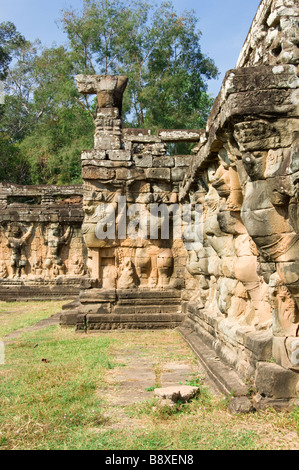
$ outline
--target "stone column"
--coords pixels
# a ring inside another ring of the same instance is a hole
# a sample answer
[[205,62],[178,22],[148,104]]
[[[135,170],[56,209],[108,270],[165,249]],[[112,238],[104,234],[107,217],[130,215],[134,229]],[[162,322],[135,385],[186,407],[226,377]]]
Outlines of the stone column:
[[[86,95],[91,94],[96,94],[98,103],[94,119],[95,126],[94,143],[94,149],[82,151],[82,176],[84,180],[84,196],[83,203],[85,215],[83,226],[83,233],[88,252],[88,268],[93,279],[99,280],[101,265],[99,257],[99,249],[112,248],[115,244],[115,240],[101,240],[96,237],[95,232],[97,224],[101,219],[107,215],[104,209],[105,205],[110,204],[112,210],[117,208],[113,201],[117,198],[115,192],[109,190],[107,183],[115,178],[114,160],[129,159],[130,155],[122,149],[122,122],[121,118],[122,106],[122,98],[128,81],[127,77],[94,75],[90,76],[78,75],[76,79],[79,92]],[[107,254],[107,259],[113,260],[111,252]]]

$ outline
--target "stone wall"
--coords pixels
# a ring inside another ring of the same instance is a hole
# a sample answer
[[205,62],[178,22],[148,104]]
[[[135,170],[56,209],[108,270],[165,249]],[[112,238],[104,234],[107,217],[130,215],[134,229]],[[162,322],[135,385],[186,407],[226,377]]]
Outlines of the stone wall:
[[206,133],[202,136],[200,149],[193,159],[180,191],[180,201],[202,202],[204,206],[204,236],[199,250],[188,252],[187,268],[198,282],[196,297],[185,302],[184,310],[188,315],[185,332],[187,336],[195,331],[224,361],[235,369],[244,380],[249,380],[258,387],[261,395],[269,395],[269,380],[274,381],[279,375],[285,386],[270,392],[278,399],[296,396],[299,366],[299,249],[298,214],[298,184],[299,180],[298,125],[299,84],[298,75],[298,30],[299,10],[294,0],[266,0],[261,3],[238,62],[237,68],[227,72],[221,91],[215,103],[207,124]]
[[[203,360],[207,368],[225,391],[243,395],[255,389],[255,409],[268,399],[271,404],[288,402],[298,395],[299,349],[299,264],[298,189],[299,180],[298,121],[299,88],[298,71],[298,8],[294,0],[262,0],[235,69],[227,72],[219,95],[216,99],[205,130],[161,130],[155,134],[143,129],[123,129],[121,116],[122,98],[127,82],[127,77],[78,75],[77,82],[79,91],[84,94],[97,94],[98,104],[95,117],[94,148],[82,152],[83,187],[25,187],[10,185],[0,185],[1,261],[0,298],[20,298],[30,293],[42,297],[80,293],[77,308],[61,315],[61,325],[76,325],[78,330],[100,330],[116,328],[162,328],[179,326],[185,338]],[[175,238],[172,228],[166,238],[162,236],[165,219],[169,218],[171,228],[175,219],[174,207],[190,207],[196,231],[183,224],[181,237]],[[168,145],[175,142],[194,142],[193,155],[170,155]],[[155,236],[152,236],[149,216],[152,205],[164,206],[154,219]],[[228,379],[236,372],[234,387],[230,387]]]
[[[161,130],[154,135],[148,130],[122,128],[121,111],[122,96],[127,84],[127,77],[105,76],[87,76],[77,76],[78,90],[84,94],[97,94],[98,105],[95,117],[95,130],[94,149],[82,152],[82,176],[84,180],[84,220],[82,231],[87,251],[87,265],[90,276],[81,286],[79,311],[64,315],[62,322],[67,323],[75,322],[78,329],[143,328],[177,327],[184,319],[180,308],[181,292],[186,286],[187,277],[191,278],[185,267],[187,254],[182,239],[174,239],[170,232],[166,237],[161,236],[164,218],[173,217],[169,208],[178,202],[179,185],[188,168],[191,159],[189,155],[167,155],[167,144],[175,142],[198,142],[202,132],[197,130]],[[150,213],[152,205],[161,206],[168,214],[157,213],[151,226]],[[151,228],[157,233],[151,236]]]
[[82,206],[83,190],[82,186],[21,186],[9,184],[0,184],[0,257],[1,261],[0,272],[0,300],[19,300],[31,298],[41,299],[54,298],[68,298],[78,296],[81,276],[86,274],[85,261],[85,249],[82,238],[81,229],[83,218],[83,210]]

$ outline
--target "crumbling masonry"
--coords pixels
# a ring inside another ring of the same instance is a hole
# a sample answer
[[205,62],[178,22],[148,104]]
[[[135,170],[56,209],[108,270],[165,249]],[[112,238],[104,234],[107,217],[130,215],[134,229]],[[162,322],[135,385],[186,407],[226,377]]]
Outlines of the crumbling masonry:
[[[61,317],[61,325],[76,325],[78,331],[124,328],[152,328],[179,327],[183,335],[223,391],[239,396],[248,395],[248,386],[254,391],[254,405],[257,409],[267,404],[282,405],[296,398],[299,386],[299,249],[298,203],[299,187],[298,116],[299,93],[298,66],[298,32],[299,10],[295,0],[262,0],[235,69],[227,73],[211,113],[205,130],[162,130],[153,135],[149,130],[123,129],[121,117],[122,98],[127,82],[126,77],[108,76],[77,76],[77,82],[80,93],[98,95],[98,105],[95,118],[95,148],[82,152],[83,187],[27,187],[0,185],[1,252],[0,295],[2,299],[62,297],[77,299],[72,310],[66,310]],[[123,219],[134,228],[132,210],[137,204],[142,214],[148,214],[151,204],[190,206],[195,220],[198,205],[203,208],[200,227],[203,231],[194,244],[194,232],[183,230],[181,239],[175,238],[171,231],[167,238],[160,237],[164,217],[157,217],[156,224],[159,234],[156,238],[124,235],[119,229]],[[170,156],[167,151],[168,143],[195,142],[192,155]],[[99,222],[107,216],[107,206],[116,215],[114,231],[106,224],[107,236],[100,238],[96,232]]]

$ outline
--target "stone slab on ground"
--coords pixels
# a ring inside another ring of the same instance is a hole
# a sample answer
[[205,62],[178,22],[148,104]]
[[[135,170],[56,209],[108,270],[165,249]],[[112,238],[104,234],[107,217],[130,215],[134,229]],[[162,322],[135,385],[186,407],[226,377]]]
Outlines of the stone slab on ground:
[[[199,379],[200,384],[208,387],[212,395],[219,395],[200,364],[196,360],[189,348],[179,335],[176,335],[175,341],[163,344],[162,332],[152,332],[145,343],[137,336],[135,344],[128,345],[126,349],[119,343],[113,347],[113,356],[117,366],[106,373],[105,385],[99,392],[99,396],[105,395],[105,416],[108,422],[104,429],[119,429],[125,427],[131,428],[143,425],[141,420],[127,412],[127,407],[134,410],[155,398],[154,390],[157,386],[161,390],[166,387],[182,388],[193,379]],[[121,333],[101,333],[115,336]],[[126,338],[126,331],[122,335]],[[176,333],[168,333],[164,333],[174,335]]]
[[142,402],[154,396],[153,390],[158,385],[165,388],[170,386],[177,387],[191,377],[202,372],[192,365],[185,362],[176,362],[164,364],[157,369],[151,357],[143,357],[143,350],[127,350],[126,355],[116,355],[115,360],[120,366],[110,371],[108,377],[109,384],[115,388],[116,394],[111,396],[112,401],[120,405],[128,405],[136,403],[136,401]]
[[154,390],[155,396],[161,399],[170,400],[175,403],[180,402],[184,403],[189,401],[197,395],[199,391],[199,387],[195,387],[187,385],[177,385],[175,386],[171,386],[162,388],[158,388]]

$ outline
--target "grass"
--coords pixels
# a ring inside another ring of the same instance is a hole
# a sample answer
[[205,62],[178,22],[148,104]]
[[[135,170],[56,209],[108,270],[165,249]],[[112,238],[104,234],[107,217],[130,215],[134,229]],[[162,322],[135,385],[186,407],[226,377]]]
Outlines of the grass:
[[[58,327],[51,327],[44,331],[24,335],[22,339],[6,347],[6,361],[7,365],[0,368],[1,386],[0,412],[1,432],[0,445],[5,448],[16,448],[20,449],[33,448],[43,449],[64,448],[66,442],[70,442],[79,429],[83,429],[87,426],[95,426],[103,421],[101,414],[101,401],[97,397],[96,392],[99,379],[103,373],[103,369],[111,369],[111,362],[105,353],[110,342],[107,337],[95,338],[91,341],[86,338],[82,338],[68,331],[60,331]],[[33,347],[37,342],[39,347]]]
[[22,302],[8,303],[0,301],[0,339],[5,335],[12,333],[14,331],[19,330],[32,325],[60,311],[64,302],[55,301],[43,302]]
[[[187,404],[179,403],[172,407],[161,405],[152,395],[143,403],[110,406],[108,395],[120,393],[109,384],[113,370],[124,370],[136,353],[152,360],[156,377],[160,378],[164,363],[174,361],[185,361],[196,366],[196,359],[176,331],[139,331],[113,332],[97,335],[79,334],[70,329],[62,329],[58,326],[52,326],[42,330],[26,332],[5,347],[6,364],[0,367],[0,450],[73,450],[222,450],[299,449],[299,407],[291,412],[277,412],[271,409],[250,415],[232,415],[228,413],[225,399],[221,396],[215,396],[198,375],[191,376],[184,383],[201,387],[197,399]],[[4,335],[59,311],[60,307],[57,302],[0,305],[0,331]]]

